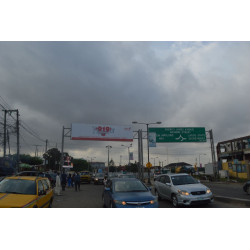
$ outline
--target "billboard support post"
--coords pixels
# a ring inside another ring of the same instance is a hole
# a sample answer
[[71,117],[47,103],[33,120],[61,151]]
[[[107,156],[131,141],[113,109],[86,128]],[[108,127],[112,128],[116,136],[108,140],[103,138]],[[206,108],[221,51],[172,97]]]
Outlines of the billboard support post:
[[109,178],[109,162],[110,164],[109,159],[109,154],[110,148],[111,148],[113,147],[109,145],[105,147],[108,148],[108,180]]
[[208,131],[209,133],[210,138],[211,150],[212,160],[213,168],[214,176],[217,177],[218,175],[218,169],[216,165],[215,153],[214,142],[212,129]]
[[[62,172],[62,171],[64,163],[64,153],[63,155],[64,149],[64,137],[71,137],[67,134],[70,132],[71,132],[71,128],[65,128],[63,125],[62,134],[62,140],[61,153],[60,166],[59,170],[61,174]],[[68,130],[68,131],[65,135],[65,132],[63,131]]]

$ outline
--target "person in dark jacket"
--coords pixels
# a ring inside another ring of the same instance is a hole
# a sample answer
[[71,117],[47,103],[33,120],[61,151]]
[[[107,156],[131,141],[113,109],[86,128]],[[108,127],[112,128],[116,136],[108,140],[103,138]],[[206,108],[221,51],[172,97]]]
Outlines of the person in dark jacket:
[[65,189],[67,182],[67,176],[65,172],[63,171],[62,175],[61,176],[61,180],[62,190],[65,191]]
[[75,172],[72,176],[71,185],[73,187],[74,187],[75,181]]
[[80,177],[79,173],[77,173],[74,178],[75,187],[75,191],[78,191],[76,190],[80,191]]
[[67,179],[68,183],[68,188],[72,187],[71,186],[72,180],[71,174],[69,174]]

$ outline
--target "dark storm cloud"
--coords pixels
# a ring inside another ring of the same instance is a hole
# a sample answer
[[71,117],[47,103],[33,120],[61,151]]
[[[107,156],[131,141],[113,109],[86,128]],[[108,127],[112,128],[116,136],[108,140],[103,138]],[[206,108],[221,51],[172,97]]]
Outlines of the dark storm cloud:
[[[143,114],[147,113],[151,113],[162,107],[154,104],[160,100],[165,101],[162,97],[161,90],[155,87],[153,83],[153,70],[151,64],[154,55],[140,54],[141,46],[147,51],[147,47],[141,43],[136,44],[132,46],[123,45],[123,43],[91,43],[85,42],[83,43],[20,43],[13,43],[1,46],[5,53],[8,53],[8,63],[2,65],[4,72],[8,72],[6,84],[8,95],[11,95],[14,101],[22,100],[22,104],[31,107],[35,110],[65,122],[95,122],[96,120],[113,123],[119,123],[130,122],[138,112]],[[134,53],[138,47],[140,58],[136,59]]]
[[[38,132],[41,137],[55,143],[60,143],[62,126],[69,127],[72,122],[82,123],[129,124],[135,120],[139,122],[148,122],[163,121],[162,126],[182,127],[189,126],[203,126],[214,131],[216,141],[228,139],[249,134],[248,126],[250,119],[247,109],[249,105],[249,60],[250,56],[249,43],[192,43],[126,42],[0,42],[0,56],[1,94],[12,107],[19,108],[22,119]],[[67,150],[81,150],[91,154],[104,147],[100,154],[105,154],[105,143],[75,142],[68,141],[66,146]],[[164,153],[169,145],[159,145],[158,151]],[[199,146],[194,145],[188,149],[199,152]],[[116,157],[119,158],[121,149],[113,149],[116,153]],[[203,148],[210,148],[207,143]],[[133,126],[137,129],[144,126]],[[137,148],[135,140],[134,151]]]

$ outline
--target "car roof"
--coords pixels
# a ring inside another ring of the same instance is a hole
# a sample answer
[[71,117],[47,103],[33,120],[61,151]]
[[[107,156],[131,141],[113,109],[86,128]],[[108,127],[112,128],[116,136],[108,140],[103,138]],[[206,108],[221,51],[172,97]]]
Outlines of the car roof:
[[47,178],[36,176],[10,176],[12,177],[7,177],[4,179],[17,179],[26,180],[30,180],[34,181],[38,179],[40,180],[41,179],[47,179]]
[[140,181],[140,180],[134,177],[135,178],[119,178],[115,177],[117,178],[112,178],[112,181],[127,181],[125,180],[130,181],[136,180]]

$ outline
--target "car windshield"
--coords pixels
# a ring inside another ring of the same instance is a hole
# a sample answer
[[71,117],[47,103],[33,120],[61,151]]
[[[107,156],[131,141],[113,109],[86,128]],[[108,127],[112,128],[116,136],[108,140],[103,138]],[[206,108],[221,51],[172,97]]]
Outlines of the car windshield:
[[36,193],[36,188],[35,181],[19,179],[4,179],[4,180],[0,182],[0,193],[9,193],[20,194],[35,195]]
[[122,180],[120,181],[116,181],[114,184],[114,191],[117,192],[147,192],[148,190],[139,180],[135,180],[131,181],[132,180]]
[[89,175],[89,172],[83,172],[80,174],[85,175]]
[[97,177],[104,177],[104,174],[98,173],[94,176]]
[[171,178],[174,186],[175,185],[179,185],[194,184],[198,183],[199,182],[192,177],[193,176],[187,175],[182,175],[178,176],[172,176]]
[[119,178],[136,178],[132,175],[120,175]]

